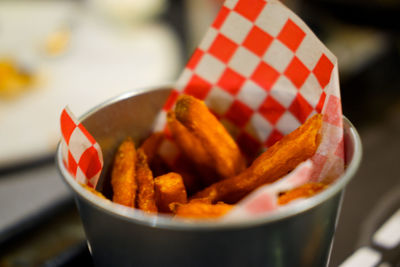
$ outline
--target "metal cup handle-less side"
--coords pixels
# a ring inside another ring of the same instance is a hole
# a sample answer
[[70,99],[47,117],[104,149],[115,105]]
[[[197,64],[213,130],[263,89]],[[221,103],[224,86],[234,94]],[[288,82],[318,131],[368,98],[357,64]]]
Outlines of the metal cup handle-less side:
[[[189,223],[170,219],[165,216],[149,216],[139,211],[124,207],[99,198],[88,192],[79,185],[68,172],[62,162],[60,145],[57,151],[57,164],[63,180],[72,189],[83,224],[91,253],[96,266],[237,266],[325,266],[328,260],[344,188],[354,175],[360,163],[362,151],[359,135],[349,121],[344,117],[345,148],[347,167],[343,176],[322,193],[289,206],[285,209],[260,218],[231,223],[226,222],[218,223],[203,222],[197,223]],[[89,112],[81,118],[83,124],[99,143],[103,150],[104,166],[99,186],[106,191],[107,187],[105,176],[109,174],[112,158],[117,146],[124,137],[131,136],[136,140],[142,140],[151,130],[154,120],[169,94],[167,87],[139,92],[127,93],[104,103]]]

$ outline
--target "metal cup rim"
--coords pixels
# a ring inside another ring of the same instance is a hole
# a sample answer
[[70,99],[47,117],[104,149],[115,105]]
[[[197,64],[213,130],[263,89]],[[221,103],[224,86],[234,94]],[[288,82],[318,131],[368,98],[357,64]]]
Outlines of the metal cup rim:
[[[151,215],[145,213],[139,210],[123,206],[101,198],[91,193],[82,187],[71,175],[65,167],[62,160],[61,147],[61,142],[59,142],[56,152],[56,165],[62,179],[73,192],[75,198],[78,197],[89,203],[94,207],[112,216],[138,224],[165,229],[194,231],[197,230],[218,230],[248,228],[276,222],[291,217],[301,214],[323,203],[337,194],[343,189],[355,174],[360,164],[362,156],[362,144],[358,133],[350,121],[343,115],[344,127],[348,127],[348,131],[351,138],[354,142],[354,149],[353,158],[343,174],[332,184],[322,192],[312,197],[295,202],[264,215],[249,219],[244,218],[239,220],[230,221],[218,220],[188,220],[172,218],[171,216],[161,214]],[[126,92],[103,102],[79,117],[79,121],[82,121],[100,109],[122,100],[155,90],[165,90],[172,87],[167,85],[164,86]]]

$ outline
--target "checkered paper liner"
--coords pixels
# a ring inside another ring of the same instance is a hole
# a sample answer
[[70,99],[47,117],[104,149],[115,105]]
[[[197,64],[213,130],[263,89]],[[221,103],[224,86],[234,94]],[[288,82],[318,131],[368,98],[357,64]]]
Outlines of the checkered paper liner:
[[275,210],[279,208],[278,199],[276,196],[276,192],[283,192],[302,185],[308,181],[312,173],[313,165],[312,160],[307,160],[299,165],[295,170],[285,177],[270,185],[266,186],[254,191],[250,195],[240,202],[240,205],[234,209],[226,216],[225,216],[224,220],[241,219],[262,214]]
[[[183,93],[202,99],[230,132],[246,155],[255,155],[262,147],[266,148],[301,125],[308,118],[316,113],[323,113],[322,141],[316,153],[311,159],[300,165],[289,175],[272,184],[263,186],[239,202],[227,218],[255,216],[267,213],[278,208],[277,201],[278,194],[283,190],[288,190],[310,181],[318,181],[327,177],[334,180],[344,171],[343,130],[337,61],[335,57],[297,16],[277,0],[227,0],[186,66],[159,115],[155,125],[154,131],[166,129],[166,112],[173,107],[178,96]],[[66,167],[79,182],[95,187],[103,164],[100,147],[85,129],[73,117],[69,109],[64,109],[61,118],[63,159]],[[162,152],[165,158],[172,162],[179,152],[167,145],[168,149]]]
[[99,145],[86,129],[78,121],[67,107],[62,111],[60,121],[62,137],[61,143],[62,157],[64,165],[73,177],[79,182],[87,185],[93,188],[95,188],[100,175],[101,170],[103,166],[103,159],[101,149]]
[[278,208],[277,199],[280,192],[291,189],[310,181],[316,182],[328,177],[332,181],[344,172],[343,127],[337,61],[335,57],[318,39],[300,18],[277,0],[227,0],[201,42],[194,52],[162,110],[155,125],[155,130],[166,130],[166,112],[174,107],[175,102],[180,94],[189,94],[203,100],[237,141],[244,154],[252,156],[260,151],[261,147],[267,148],[302,124],[315,113],[323,113],[322,141],[315,155],[305,164],[299,165],[291,174],[270,185],[265,185],[249,195],[236,205],[229,218],[264,214]]

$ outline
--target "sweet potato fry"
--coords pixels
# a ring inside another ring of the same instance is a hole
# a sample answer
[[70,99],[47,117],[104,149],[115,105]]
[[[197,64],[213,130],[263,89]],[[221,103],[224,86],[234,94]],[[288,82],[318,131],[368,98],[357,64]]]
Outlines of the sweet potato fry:
[[163,175],[172,172],[178,173],[182,176],[185,187],[188,194],[191,194],[198,191],[201,187],[200,179],[197,177],[196,170],[191,161],[181,152],[179,148],[174,141],[169,139],[165,137],[160,146],[158,153],[154,158],[154,163],[158,159],[162,166],[154,166],[154,164],[150,165],[152,170],[155,175],[157,169],[154,169],[155,167],[159,169],[163,166],[164,173],[157,172],[157,176]]
[[119,147],[117,152],[115,156],[114,163],[112,170],[111,179],[111,183],[113,190],[113,202],[130,207],[134,207],[136,195],[137,185],[135,177],[135,173],[136,152],[135,148],[134,143],[131,138],[127,138]]
[[161,145],[164,140],[165,136],[163,132],[157,132],[152,134],[149,137],[143,141],[139,149],[143,150],[147,158],[147,162],[150,167],[151,171],[153,172],[153,176],[159,176],[165,174],[169,172],[168,166],[160,156],[159,154],[159,150]]
[[211,165],[208,152],[204,148],[200,141],[184,126],[177,120],[174,111],[169,111],[167,114],[167,122],[172,135],[177,144],[183,153],[189,156],[196,155],[193,159],[196,163],[201,164],[207,166]]
[[167,115],[168,126],[175,141],[177,145],[180,149],[183,154],[191,161],[199,174],[203,185],[209,185],[219,180],[220,180],[214,166],[215,165],[208,152],[204,148],[202,144],[199,139],[195,136],[184,126],[176,119],[174,111],[170,111]]
[[283,205],[288,203],[293,200],[300,198],[305,198],[310,197],[316,194],[326,188],[329,185],[327,185],[323,183],[307,183],[301,186],[285,192],[281,195],[279,196],[278,201],[279,205]]
[[234,176],[245,169],[245,160],[235,142],[224,127],[208,109],[206,105],[201,101],[193,97],[186,95],[179,96],[175,109],[176,118],[180,122],[195,136],[202,142],[204,148],[208,153],[214,165],[216,172],[224,179]]
[[255,160],[250,167],[238,175],[231,178],[220,181],[195,194],[194,198],[208,198],[213,203],[220,201],[228,203],[235,203],[247,194],[263,184],[270,183],[275,181],[291,171],[300,163],[311,157],[315,153],[320,141],[319,133],[322,123],[322,115],[318,114],[308,120],[300,127],[277,142]]
[[224,215],[232,209],[233,205],[226,204],[222,202],[215,204],[206,203],[202,201],[192,201],[186,204],[177,204],[173,205],[175,216],[196,219],[209,219],[216,218],[220,217]]
[[164,133],[160,132],[157,132],[152,134],[146,139],[145,139],[140,147],[143,150],[147,157],[147,161],[150,165],[154,158],[157,154],[160,146],[164,138]]
[[203,184],[205,185],[209,185],[219,180],[216,172],[214,168],[214,163],[209,154],[205,149],[199,139],[196,137],[184,126],[176,119],[174,111],[169,111],[167,114],[167,120],[170,131],[175,142],[187,159],[193,162],[194,166],[199,174]]
[[194,167],[192,162],[187,159],[184,154],[180,154],[176,160],[172,163],[168,164],[169,169],[173,172],[178,173],[182,176],[183,182],[188,195],[190,195],[198,191],[202,188],[203,188],[199,176],[196,172],[196,168]]
[[143,149],[139,148],[137,151],[136,172],[136,179],[138,186],[137,196],[136,207],[146,212],[157,212],[157,208],[155,200],[155,196],[153,175],[148,165],[147,157]]
[[187,195],[181,175],[176,173],[171,172],[171,173],[156,177],[154,181],[155,185],[156,200],[157,206],[159,211],[167,213],[170,212],[169,205],[174,202],[183,203],[187,203]]
[[88,186],[88,185],[81,183],[80,183],[82,187],[94,194],[104,199],[106,199],[106,197],[100,192],[93,188]]

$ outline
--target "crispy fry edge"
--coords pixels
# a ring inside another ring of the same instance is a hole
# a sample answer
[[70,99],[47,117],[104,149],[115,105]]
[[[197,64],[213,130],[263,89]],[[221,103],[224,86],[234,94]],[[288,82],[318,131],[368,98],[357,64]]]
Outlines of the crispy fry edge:
[[193,198],[207,198],[213,203],[219,201],[223,201],[229,203],[235,203],[252,191],[261,185],[273,182],[277,180],[291,171],[300,163],[311,157],[316,151],[320,141],[319,133],[322,123],[322,115],[316,114],[308,120],[302,125],[291,133],[287,135],[277,142],[255,160],[250,167],[238,175],[221,181],[212,185],[197,193]]
[[171,172],[161,176],[156,177],[154,181],[154,185],[156,198],[157,207],[160,212],[169,213],[171,212],[169,205],[174,202],[183,203],[187,203],[187,193],[184,184],[182,176],[177,173]]
[[228,178],[237,174],[245,169],[246,165],[245,159],[236,143],[224,127],[209,110],[203,101],[197,99],[191,96],[185,95],[181,95],[176,102],[175,110],[176,118],[180,122],[195,136],[202,142],[203,146],[210,156],[214,164],[214,166],[218,174],[224,179]]
[[186,204],[174,203],[170,206],[174,213],[176,217],[188,218],[193,219],[208,219],[222,217],[232,209],[233,205],[226,204],[221,202],[215,204],[207,203],[203,201],[194,201],[194,200]]
[[113,202],[130,207],[134,207],[136,195],[137,185],[135,176],[136,174],[135,168],[136,156],[136,152],[134,143],[130,137],[124,140],[118,148],[117,152],[115,156],[111,176],[111,183],[113,191]]
[[196,170],[199,175],[196,175],[201,179],[197,184],[209,185],[219,180],[220,180],[218,175],[214,166],[215,165],[210,155],[204,147],[201,141],[195,136],[182,124],[176,119],[175,112],[171,110],[167,114],[167,121],[169,129],[173,138],[175,142],[182,152],[186,157],[194,166]]
[[146,212],[152,213],[156,213],[158,209],[157,208],[155,198],[154,181],[152,172],[148,166],[147,157],[143,149],[139,148],[137,151],[136,172],[136,180],[138,185],[136,203],[136,207]]
[[290,190],[282,193],[279,197],[278,199],[278,203],[279,205],[283,205],[287,204],[292,201],[301,198],[306,198],[311,197],[315,195],[328,187],[328,185],[324,183],[319,183],[311,182],[303,185]]
[[104,199],[107,199],[103,194],[95,189],[88,186],[87,184],[79,183],[83,188],[96,195]]

